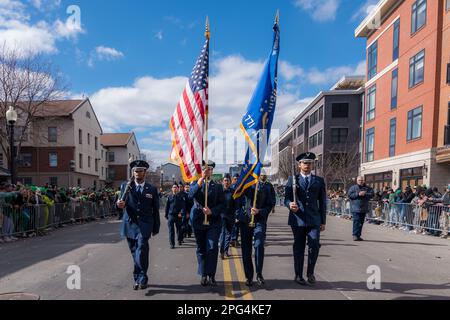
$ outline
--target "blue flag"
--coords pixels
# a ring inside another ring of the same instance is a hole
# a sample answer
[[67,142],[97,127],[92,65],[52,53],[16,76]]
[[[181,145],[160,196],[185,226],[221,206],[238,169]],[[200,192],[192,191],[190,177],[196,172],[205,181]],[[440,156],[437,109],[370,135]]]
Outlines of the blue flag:
[[275,112],[277,95],[277,77],[280,37],[278,18],[274,26],[273,46],[269,57],[265,64],[263,73],[240,125],[246,140],[246,155],[243,169],[237,184],[234,199],[239,197],[250,187],[257,184],[263,164],[267,146],[269,142],[270,134]]

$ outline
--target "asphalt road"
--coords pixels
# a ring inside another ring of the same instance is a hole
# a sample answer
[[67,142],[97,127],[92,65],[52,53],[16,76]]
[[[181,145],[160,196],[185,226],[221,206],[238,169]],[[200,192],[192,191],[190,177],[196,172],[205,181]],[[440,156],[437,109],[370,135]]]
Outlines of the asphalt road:
[[[269,221],[264,271],[266,282],[265,287],[246,288],[239,248],[232,249],[232,258],[218,261],[217,287],[201,287],[196,272],[195,239],[187,239],[186,244],[173,250],[169,250],[167,225],[163,223],[160,235],[151,240],[150,267],[150,289],[143,291],[132,291],[132,262],[126,242],[118,236],[119,222],[113,219],[69,227],[52,232],[48,236],[0,245],[0,294],[22,292],[38,295],[45,300],[63,299],[68,300],[102,300],[106,299],[121,300],[220,300],[227,299],[262,300],[359,299],[450,299],[450,241],[427,236],[415,235],[374,225],[366,225],[364,234],[365,242],[352,242],[350,221],[329,216],[327,229],[322,236],[322,245],[316,273],[318,282],[315,287],[301,287],[293,281],[292,235],[287,222],[287,209],[277,207],[277,212],[271,216]],[[68,267],[73,265],[79,266],[81,274],[81,290],[68,290],[67,281],[70,276],[67,272]],[[368,278],[373,274],[368,272],[369,266],[379,266],[381,280],[381,289],[369,290],[367,284]]]

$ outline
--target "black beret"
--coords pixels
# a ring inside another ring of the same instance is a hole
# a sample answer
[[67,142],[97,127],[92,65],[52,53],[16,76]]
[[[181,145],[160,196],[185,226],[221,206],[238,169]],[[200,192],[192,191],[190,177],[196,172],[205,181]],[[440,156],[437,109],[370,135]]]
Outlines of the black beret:
[[140,160],[134,160],[130,165],[131,169],[140,168],[144,168],[142,169],[148,170],[150,166],[149,165],[146,161]]
[[307,152],[309,153],[304,153],[300,155],[296,158],[296,161],[301,162],[314,162],[316,159],[316,155],[313,153]]

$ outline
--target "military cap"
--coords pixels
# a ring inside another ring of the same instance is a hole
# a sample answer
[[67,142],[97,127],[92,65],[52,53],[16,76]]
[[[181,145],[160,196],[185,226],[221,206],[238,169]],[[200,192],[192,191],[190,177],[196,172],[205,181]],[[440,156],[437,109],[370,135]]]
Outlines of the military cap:
[[133,170],[137,169],[141,169],[148,170],[150,166],[149,165],[146,161],[140,160],[134,160],[130,165],[131,169]]
[[231,180],[231,175],[229,174],[225,174],[224,177],[224,179],[228,179]]
[[240,177],[240,175],[238,174],[236,174],[232,177],[239,179]]
[[316,159],[316,155],[313,153],[307,152],[309,153],[304,153],[300,155],[296,158],[296,161],[301,162],[307,162],[311,163],[315,161]]
[[[214,162],[210,160],[208,162],[208,167],[213,168],[213,170],[216,166],[215,162]],[[205,167],[206,165],[205,161],[202,161],[202,166]]]

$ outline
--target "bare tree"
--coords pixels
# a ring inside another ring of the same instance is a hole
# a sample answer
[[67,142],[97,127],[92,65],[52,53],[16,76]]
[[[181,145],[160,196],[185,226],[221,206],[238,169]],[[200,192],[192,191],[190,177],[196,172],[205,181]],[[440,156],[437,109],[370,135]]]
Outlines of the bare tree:
[[324,158],[323,169],[323,174],[329,184],[336,183],[342,184],[346,191],[358,172],[358,167],[360,159],[359,147],[357,143],[349,143],[347,142],[336,146],[335,148],[329,150]]
[[281,179],[286,180],[291,176],[292,176],[293,163],[292,154],[291,148],[289,147],[282,151],[279,155],[279,166],[277,176],[277,178]]
[[10,139],[6,123],[6,112],[11,105],[16,108],[18,115],[18,119],[15,137],[16,147],[16,154],[19,154],[23,143],[32,129],[32,124],[40,118],[47,116],[44,112],[44,105],[48,105],[53,101],[63,98],[67,89],[63,82],[61,74],[54,68],[51,62],[45,60],[42,56],[36,55],[29,55],[17,49],[7,47],[5,44],[0,49],[0,141],[1,147],[9,163],[11,158]]

